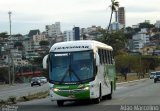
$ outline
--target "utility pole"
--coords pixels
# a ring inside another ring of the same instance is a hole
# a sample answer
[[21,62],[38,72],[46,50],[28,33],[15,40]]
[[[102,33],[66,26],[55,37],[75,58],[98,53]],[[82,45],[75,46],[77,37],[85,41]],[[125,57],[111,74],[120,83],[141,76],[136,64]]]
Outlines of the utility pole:
[[10,30],[10,37],[11,35],[11,16],[12,12],[10,11],[7,13],[9,14],[9,18]]
[[[12,84],[10,83],[14,84],[14,62],[12,56],[12,54],[10,52],[10,47],[8,42],[8,63],[9,71],[8,69],[9,75],[9,84]],[[12,12],[10,11],[8,12],[9,16],[9,22],[10,34],[10,38],[12,34],[11,25],[11,16]],[[12,74],[12,83],[11,80],[11,74]],[[11,73],[11,72],[12,72],[12,73]]]

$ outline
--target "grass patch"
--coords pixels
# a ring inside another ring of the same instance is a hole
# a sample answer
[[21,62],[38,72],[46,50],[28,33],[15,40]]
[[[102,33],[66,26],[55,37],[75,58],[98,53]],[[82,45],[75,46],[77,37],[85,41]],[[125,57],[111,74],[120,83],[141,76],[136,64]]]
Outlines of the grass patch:
[[45,98],[48,96],[49,92],[47,91],[43,92],[41,92],[33,94],[29,94],[28,96],[23,96],[18,99],[18,101],[22,102],[23,101],[29,101],[34,99],[38,99]]
[[16,104],[17,102],[16,97],[12,96],[10,97],[6,100],[0,100],[0,106],[7,105]]
[[0,100],[0,106],[4,105],[8,105],[15,104],[18,102],[31,101],[29,100],[38,99],[45,98],[49,95],[49,91],[44,91],[46,92],[40,92],[33,94],[28,94],[28,96],[23,96],[18,99],[15,98],[17,97],[12,96],[7,99],[6,101],[4,100]]
[[15,96],[10,96],[12,97],[9,97],[7,102],[10,104],[16,104],[16,100],[17,101]]
[[0,107],[3,105],[7,104],[7,102],[3,100],[0,100]]

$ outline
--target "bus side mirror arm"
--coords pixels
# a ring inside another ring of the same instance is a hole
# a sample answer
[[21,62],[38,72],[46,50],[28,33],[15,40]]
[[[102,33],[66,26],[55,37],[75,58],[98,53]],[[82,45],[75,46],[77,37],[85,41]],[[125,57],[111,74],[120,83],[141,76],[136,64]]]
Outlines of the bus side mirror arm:
[[47,69],[47,63],[48,65],[47,59],[48,61],[48,55],[46,55],[45,57],[44,55],[43,62],[43,69]]

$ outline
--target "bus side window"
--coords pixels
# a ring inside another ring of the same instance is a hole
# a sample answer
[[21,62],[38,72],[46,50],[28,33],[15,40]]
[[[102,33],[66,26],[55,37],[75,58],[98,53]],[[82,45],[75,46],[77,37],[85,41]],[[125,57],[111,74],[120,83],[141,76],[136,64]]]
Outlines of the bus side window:
[[101,64],[103,64],[103,49],[100,49],[101,57]]
[[105,52],[106,64],[108,64],[108,59],[107,50],[105,50]]
[[100,64],[102,64],[101,55],[101,51],[102,50],[98,49],[98,52],[100,60]]
[[98,53],[100,58],[100,64],[103,64],[103,58],[102,49],[98,49]]
[[103,56],[104,57],[103,53],[103,49],[101,49],[101,52],[102,56],[101,55],[102,59],[102,64],[104,64],[104,60]]
[[105,50],[101,49],[101,52],[102,64],[104,64],[104,51]]
[[113,64],[113,62],[112,51],[108,51],[109,53],[109,64]]
[[113,63],[113,55],[112,51],[110,51],[111,63],[112,65]]
[[108,63],[106,61],[106,50],[103,50],[103,58],[104,64]]
[[108,51],[109,57],[109,64],[111,64],[111,51]]
[[109,55],[109,51],[107,49],[107,64],[110,64]]

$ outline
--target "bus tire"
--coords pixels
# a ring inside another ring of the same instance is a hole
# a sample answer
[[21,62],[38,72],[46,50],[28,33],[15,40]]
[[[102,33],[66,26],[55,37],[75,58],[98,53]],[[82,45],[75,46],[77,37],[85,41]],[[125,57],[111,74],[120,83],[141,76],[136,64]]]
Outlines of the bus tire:
[[99,97],[95,99],[94,100],[94,104],[99,104],[101,100],[102,96],[101,86],[100,84],[99,93]]
[[58,107],[63,106],[64,102],[65,101],[59,100],[57,100],[57,105],[60,106]]
[[110,100],[112,99],[113,87],[112,83],[113,84],[111,81],[111,93],[107,95],[107,99]]

